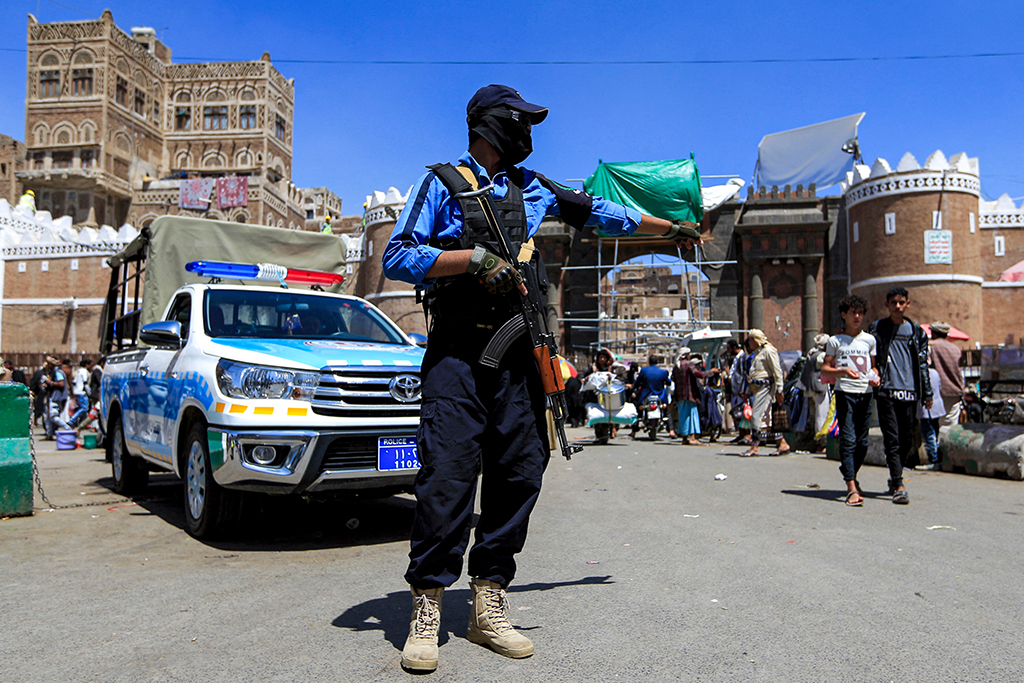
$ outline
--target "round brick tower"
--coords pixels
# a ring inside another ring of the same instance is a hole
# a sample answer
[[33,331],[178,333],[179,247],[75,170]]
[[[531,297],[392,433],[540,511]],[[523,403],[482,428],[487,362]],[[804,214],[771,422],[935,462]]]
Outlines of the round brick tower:
[[894,171],[884,159],[878,159],[871,168],[860,166],[846,176],[844,196],[848,213],[849,263],[849,290],[869,301],[868,321],[886,316],[885,295],[892,287],[901,286],[908,290],[912,304],[907,315],[920,324],[942,319],[968,333],[974,340],[983,338],[981,238],[978,229],[980,187],[977,160],[960,153],[948,161],[941,151],[935,151],[922,168],[910,153],[906,153]]
[[365,222],[363,257],[354,293],[378,307],[408,333],[427,334],[421,305],[416,303],[413,285],[385,278],[383,271],[382,257],[398,217],[405,206],[406,198],[393,186],[385,193],[377,191],[368,198],[364,214]]

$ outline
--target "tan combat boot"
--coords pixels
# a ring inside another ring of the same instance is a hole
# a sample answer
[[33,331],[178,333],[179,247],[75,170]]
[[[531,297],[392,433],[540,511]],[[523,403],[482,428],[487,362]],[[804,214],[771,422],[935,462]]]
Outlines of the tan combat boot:
[[413,605],[409,634],[402,653],[402,666],[407,669],[417,671],[434,671],[438,665],[438,639],[441,611],[441,603],[444,587],[422,590],[412,587]]
[[506,592],[498,583],[483,579],[473,578],[470,583],[473,594],[473,602],[467,637],[472,642],[488,646],[500,654],[512,658],[523,658],[531,656],[534,651],[532,642],[513,628],[508,618],[508,604]]

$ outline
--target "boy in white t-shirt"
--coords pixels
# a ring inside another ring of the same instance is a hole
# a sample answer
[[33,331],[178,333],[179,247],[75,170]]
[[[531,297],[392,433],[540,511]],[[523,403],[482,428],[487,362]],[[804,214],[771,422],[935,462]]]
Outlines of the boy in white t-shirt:
[[872,389],[879,384],[876,362],[876,338],[860,329],[868,306],[866,300],[856,295],[848,295],[839,302],[839,310],[844,323],[844,331],[828,339],[821,371],[822,375],[835,378],[836,417],[839,427],[840,470],[847,485],[846,505],[862,507],[864,498],[857,481],[857,474],[866,457],[871,413]]

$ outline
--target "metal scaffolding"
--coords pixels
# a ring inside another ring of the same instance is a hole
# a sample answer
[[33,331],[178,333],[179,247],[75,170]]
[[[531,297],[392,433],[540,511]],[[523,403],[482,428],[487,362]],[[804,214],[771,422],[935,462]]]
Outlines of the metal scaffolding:
[[[567,266],[565,270],[597,270],[596,294],[590,295],[597,299],[597,317],[567,317],[558,319],[576,330],[597,330],[598,340],[588,345],[590,353],[601,347],[619,347],[625,344],[631,347],[627,355],[645,355],[650,346],[677,346],[684,335],[712,325],[734,325],[732,320],[714,320],[712,316],[710,290],[705,295],[703,277],[693,278],[697,290],[691,293],[690,276],[694,267],[702,277],[704,265],[718,266],[737,263],[734,261],[703,261],[700,245],[695,248],[695,261],[685,261],[678,243],[676,248],[680,273],[680,291],[683,317],[652,317],[636,318],[615,316],[617,299],[625,298],[666,297],[664,293],[620,293],[618,277],[614,279],[608,292],[604,292],[603,281],[606,274],[622,266],[619,262],[619,238],[603,238],[597,235],[597,266]],[[609,266],[603,263],[605,241],[614,239],[613,263]],[[677,264],[671,263],[659,264],[636,264],[646,269],[672,267]],[[591,325],[581,325],[577,323],[594,323]]]

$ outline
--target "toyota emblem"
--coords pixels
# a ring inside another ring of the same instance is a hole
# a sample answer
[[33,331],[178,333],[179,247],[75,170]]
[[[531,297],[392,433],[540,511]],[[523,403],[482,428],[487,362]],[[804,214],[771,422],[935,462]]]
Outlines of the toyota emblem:
[[389,390],[391,395],[398,401],[402,403],[410,403],[420,399],[421,389],[421,382],[420,378],[414,375],[405,374],[396,376],[389,382]]

